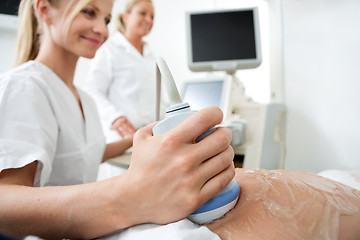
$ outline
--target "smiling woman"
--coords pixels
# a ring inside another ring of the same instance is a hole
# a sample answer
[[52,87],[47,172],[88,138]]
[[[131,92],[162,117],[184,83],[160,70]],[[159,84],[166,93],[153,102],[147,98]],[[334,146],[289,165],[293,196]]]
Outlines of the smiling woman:
[[127,138],[106,145],[95,105],[90,96],[76,87],[73,82],[75,68],[79,57],[93,57],[98,49],[108,37],[107,25],[111,17],[113,0],[22,0],[19,13],[20,21],[17,62],[19,66],[0,76],[0,217],[0,232],[22,238],[28,235],[38,236],[45,239],[88,239],[98,237],[116,230],[147,222],[163,224],[176,221],[187,216],[226,186],[234,174],[234,168],[232,164],[233,152],[230,146],[230,132],[224,128],[219,128],[199,144],[194,144],[193,140],[207,129],[219,124],[222,119],[222,112],[217,108],[209,108],[198,112],[171,132],[160,136],[152,136],[152,124],[139,130],[135,136],[131,165],[128,171],[122,175],[102,181],[96,182],[98,166],[103,161],[122,153],[133,144],[133,138]]
[[[129,0],[126,5],[125,10],[116,17],[117,30],[101,48],[97,52],[95,57],[91,61],[89,72],[83,87],[94,99],[97,105],[103,129],[108,142],[112,142],[124,138],[132,137],[136,130],[145,125],[156,120],[155,112],[156,100],[155,55],[144,38],[149,35],[153,27],[155,14],[154,6],[151,0]],[[161,103],[165,113],[166,100]],[[165,100],[162,95],[161,100]]]
[[[77,61],[80,56],[87,57],[93,57],[97,49],[108,38],[107,24],[110,20],[113,0],[84,0],[80,1],[64,0],[23,0],[20,5],[19,12],[19,27],[17,64],[22,64],[1,77],[1,83],[0,93],[2,97],[0,105],[2,113],[0,135],[2,140],[0,144],[1,151],[0,160],[0,184],[15,194],[1,200],[10,212],[2,212],[7,209],[0,208],[1,216],[7,216],[7,223],[0,222],[0,231],[19,234],[20,237],[27,232],[31,234],[41,233],[38,228],[27,224],[12,225],[17,218],[24,212],[19,211],[19,216],[10,215],[12,198],[17,196],[17,189],[28,186],[65,185],[92,182],[97,178],[97,168],[104,156],[105,145],[103,136],[96,119],[90,120],[96,113],[90,98],[76,88],[73,84],[73,76]],[[121,143],[122,148],[118,148],[116,153],[119,154],[132,144],[130,141]],[[34,209],[28,209],[30,218],[40,214]],[[29,196],[25,202],[31,202],[33,197]],[[83,125],[86,118],[88,127]],[[31,187],[29,194],[36,190]]]

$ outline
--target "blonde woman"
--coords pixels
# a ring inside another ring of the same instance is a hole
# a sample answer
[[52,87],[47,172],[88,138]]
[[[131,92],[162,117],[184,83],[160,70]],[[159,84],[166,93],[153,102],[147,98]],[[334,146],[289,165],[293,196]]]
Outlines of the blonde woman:
[[130,169],[122,175],[95,183],[98,166],[101,162],[124,151],[124,146],[132,144],[127,139],[106,146],[97,115],[96,108],[90,97],[74,86],[73,81],[76,64],[80,56],[91,58],[108,37],[107,25],[111,18],[111,10],[114,0],[21,0],[19,14],[20,22],[17,67],[11,71],[0,76],[0,232],[18,237],[32,235],[47,239],[61,238],[84,239],[95,238],[114,231],[147,222],[163,224],[183,219],[225,187],[234,176],[234,168],[232,163],[233,151],[229,145],[231,137],[229,131],[220,127],[210,136],[199,143],[194,144],[194,139],[207,129],[221,122],[222,118],[221,110],[215,108],[208,108],[199,112],[170,132],[156,137],[152,136],[152,125],[145,127],[137,132],[134,138],[134,146]]
[[131,137],[137,129],[155,120],[156,80],[155,56],[147,43],[144,39],[150,32],[153,26],[154,20],[154,7],[151,0],[130,0],[127,4],[124,12],[119,15],[116,20],[117,26],[117,30],[101,48],[97,52],[95,58],[91,61],[89,74],[86,82],[84,88],[94,99],[97,105],[104,132],[108,142],[112,142],[122,138]]

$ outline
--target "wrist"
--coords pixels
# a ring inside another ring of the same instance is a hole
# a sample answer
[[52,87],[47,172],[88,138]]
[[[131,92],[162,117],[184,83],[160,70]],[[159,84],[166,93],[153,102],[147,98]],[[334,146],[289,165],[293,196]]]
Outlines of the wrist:
[[109,214],[108,224],[115,230],[123,229],[129,227],[142,223],[144,223],[144,220],[139,213],[142,212],[139,208],[139,198],[142,201],[137,189],[139,185],[132,181],[132,176],[126,172],[118,176],[109,179],[108,183],[109,190],[105,192],[109,208],[108,210]]

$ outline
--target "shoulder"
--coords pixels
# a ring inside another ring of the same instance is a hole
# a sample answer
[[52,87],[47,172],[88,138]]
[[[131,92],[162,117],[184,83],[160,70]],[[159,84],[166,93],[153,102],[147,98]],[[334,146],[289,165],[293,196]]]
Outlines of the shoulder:
[[0,76],[0,93],[2,94],[6,93],[14,95],[17,94],[29,94],[33,91],[33,94],[46,91],[48,89],[48,85],[46,81],[46,76],[50,75],[45,71],[50,71],[40,66],[40,64],[33,61],[30,61],[17,67],[1,75]]
[[109,39],[115,44],[119,46],[123,46],[127,41],[127,40],[123,34],[121,32],[117,31],[112,34],[112,35]]
[[125,48],[126,46],[126,39],[123,35],[123,34],[117,31],[118,32],[114,32],[103,45],[100,49],[103,48],[110,48],[114,47],[119,48]]
[[11,70],[0,75],[0,81],[3,82],[10,82],[8,81],[17,82],[29,82],[26,80],[31,79],[33,80],[38,79],[44,79],[43,75],[44,69],[41,69],[41,68],[38,63],[37,63],[33,61],[30,61],[18,66]]
[[95,57],[90,61],[93,62],[97,67],[97,65],[101,65],[108,64],[112,62],[116,62],[121,60],[124,59],[124,55],[126,54],[128,48],[125,41],[125,37],[119,32],[115,32],[115,33],[111,35],[108,39],[97,51]]
[[0,86],[8,85],[11,84],[24,83],[28,83],[30,78],[31,80],[35,75],[36,77],[36,71],[33,66],[32,62],[27,62],[11,70],[0,75]]
[[110,57],[117,57],[126,50],[126,47],[122,40],[122,34],[118,32],[116,32],[107,39],[105,43],[98,49],[96,53],[95,58],[104,58],[106,59]]

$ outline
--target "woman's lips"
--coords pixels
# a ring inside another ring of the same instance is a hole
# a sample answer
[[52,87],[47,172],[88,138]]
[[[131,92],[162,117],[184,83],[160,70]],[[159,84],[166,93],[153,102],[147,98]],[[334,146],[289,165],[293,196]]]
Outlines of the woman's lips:
[[83,36],[82,37],[83,39],[89,42],[95,46],[97,47],[101,45],[102,41],[96,39]]

